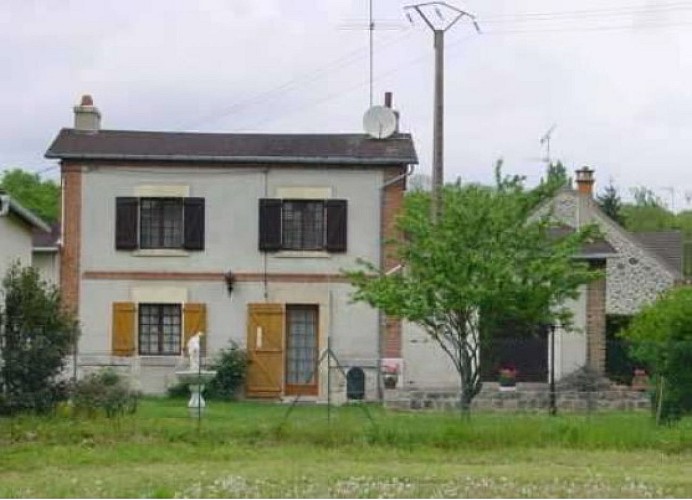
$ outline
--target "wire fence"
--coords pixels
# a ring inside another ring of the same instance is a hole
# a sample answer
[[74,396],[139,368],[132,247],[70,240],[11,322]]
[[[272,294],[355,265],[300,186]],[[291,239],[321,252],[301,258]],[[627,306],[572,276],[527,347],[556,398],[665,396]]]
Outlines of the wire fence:
[[[550,336],[495,339],[481,348],[480,376],[483,382],[482,390],[473,399],[472,408],[480,410],[523,411],[563,411],[590,412],[652,410],[652,396],[658,388],[657,381],[652,375],[654,369],[633,357],[632,346],[623,340],[612,338],[601,345],[600,349],[590,349],[585,335],[571,334],[569,341],[564,338],[552,344]],[[64,358],[63,368],[58,378],[68,389],[71,382],[108,367],[131,382],[134,389],[145,394],[165,395],[168,388],[179,382],[175,372],[187,368],[187,358],[183,356],[117,356],[108,350],[77,350]],[[386,384],[389,373],[381,374],[385,384],[378,390],[369,390],[364,400],[384,403],[386,407],[413,410],[457,410],[461,404],[456,374],[447,372],[443,384],[431,383],[406,388],[404,374],[399,374],[401,381],[390,389]],[[14,356],[7,352],[5,338],[0,329],[0,402],[14,382],[9,377],[32,371],[32,357]],[[662,343],[639,344],[637,349],[663,353],[675,352],[680,359],[692,360],[692,340]],[[346,382],[335,373],[334,383],[328,388],[323,385],[317,397],[307,399],[338,404],[349,402]],[[207,369],[214,358],[212,352],[201,360],[201,369]],[[7,369],[11,363],[25,363],[19,369]],[[410,371],[409,360],[404,359],[404,368]],[[429,370],[440,370],[437,366],[429,365]],[[426,367],[417,366],[418,372]]]

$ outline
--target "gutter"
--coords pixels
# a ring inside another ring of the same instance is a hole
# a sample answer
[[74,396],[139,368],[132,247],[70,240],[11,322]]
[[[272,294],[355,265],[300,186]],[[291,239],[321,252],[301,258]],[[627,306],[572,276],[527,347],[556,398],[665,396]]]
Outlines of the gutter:
[[143,161],[160,161],[226,163],[255,164],[259,163],[286,164],[338,164],[362,166],[367,165],[394,165],[408,164],[417,162],[416,157],[402,158],[383,157],[375,158],[343,157],[337,156],[309,156],[231,156],[197,155],[185,155],[181,154],[165,155],[131,154],[54,153],[49,150],[44,157],[50,159],[76,160]]

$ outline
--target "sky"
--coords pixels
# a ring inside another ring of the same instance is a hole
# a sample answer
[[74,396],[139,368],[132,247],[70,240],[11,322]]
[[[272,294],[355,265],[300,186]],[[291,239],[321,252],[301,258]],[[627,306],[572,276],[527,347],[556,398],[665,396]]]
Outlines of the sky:
[[[60,128],[73,126],[72,108],[83,94],[91,94],[102,115],[102,125],[105,129],[281,133],[362,132],[362,116],[370,105],[367,0],[5,0],[0,9],[0,170],[17,167],[55,178],[58,174],[57,163],[42,156]],[[445,179],[492,183],[494,162],[503,157],[506,173],[526,175],[529,185],[538,181],[545,170],[546,147],[539,141],[551,127],[550,156],[573,170],[587,164],[596,170],[597,191],[612,182],[626,199],[631,188],[646,185],[677,210],[692,208],[692,0],[448,0],[451,4],[476,16],[481,34],[465,16],[445,34]],[[431,173],[434,57],[432,31],[413,12],[411,25],[400,0],[374,0],[374,104],[382,104],[384,91],[394,92],[394,105],[401,114],[401,130],[413,134],[420,161],[417,173]],[[437,27],[452,20],[452,11],[441,6],[440,12],[426,11]]]

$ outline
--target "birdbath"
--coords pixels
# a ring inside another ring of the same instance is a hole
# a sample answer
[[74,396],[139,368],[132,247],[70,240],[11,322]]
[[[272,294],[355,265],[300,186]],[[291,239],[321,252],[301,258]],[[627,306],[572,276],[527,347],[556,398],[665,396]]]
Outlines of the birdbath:
[[217,372],[212,370],[202,370],[200,367],[200,342],[203,332],[199,332],[190,339],[187,344],[187,348],[189,360],[189,368],[186,370],[176,371],[175,374],[181,382],[188,385],[191,395],[188,405],[192,416],[196,412],[200,412],[206,405],[205,401],[202,394],[205,386],[208,383],[215,377]]
[[199,370],[192,370],[176,371],[175,374],[182,383],[187,384],[191,394],[188,404],[188,407],[193,415],[199,409],[201,410],[205,408],[206,404],[202,393],[206,384],[210,382],[216,375],[217,371]]

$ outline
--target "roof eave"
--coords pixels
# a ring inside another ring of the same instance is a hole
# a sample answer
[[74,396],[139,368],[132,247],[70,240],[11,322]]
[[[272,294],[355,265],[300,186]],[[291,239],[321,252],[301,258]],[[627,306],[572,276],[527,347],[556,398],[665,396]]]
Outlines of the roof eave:
[[26,222],[31,225],[45,232],[49,233],[51,230],[48,224],[41,219],[30,211],[14,200],[15,199],[10,198],[10,211],[14,213]]
[[298,164],[332,164],[355,165],[391,165],[418,164],[417,157],[399,158],[383,157],[369,158],[347,157],[333,157],[329,156],[319,157],[289,156],[221,156],[199,155],[144,155],[110,154],[56,153],[49,150],[45,155],[45,158],[52,159],[74,160],[143,161],[162,161],[222,163],[237,163],[242,164],[265,163]]

